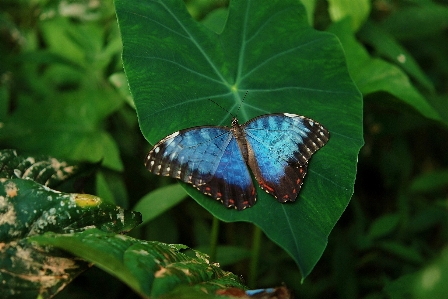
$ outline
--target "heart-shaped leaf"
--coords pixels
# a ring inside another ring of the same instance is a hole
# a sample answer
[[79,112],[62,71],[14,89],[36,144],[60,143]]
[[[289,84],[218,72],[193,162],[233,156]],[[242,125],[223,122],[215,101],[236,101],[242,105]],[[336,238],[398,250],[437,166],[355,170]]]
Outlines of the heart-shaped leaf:
[[[358,151],[363,144],[362,131],[362,100],[348,73],[340,43],[333,34],[317,31],[309,27],[305,10],[297,0],[259,2],[255,1],[231,1],[226,25],[219,35],[192,19],[181,0],[150,1],[144,0],[129,1],[116,0],[116,8],[123,41],[123,59],[126,73],[134,99],[142,132],[151,144],[177,130],[199,125],[230,125],[231,113],[238,114],[241,123],[259,115],[277,112],[295,113],[310,117],[324,125],[330,132],[330,141],[311,158],[305,183],[297,201],[290,204],[281,204],[258,188],[258,200],[254,207],[242,211],[230,210],[191,187],[187,189],[191,196],[214,215],[224,221],[247,221],[256,224],[275,242],[285,249],[296,261],[304,277],[308,275],[326,247],[328,235],[350,200],[353,191]],[[226,113],[209,99],[231,112]],[[247,92],[247,96],[242,103],[242,97]]]

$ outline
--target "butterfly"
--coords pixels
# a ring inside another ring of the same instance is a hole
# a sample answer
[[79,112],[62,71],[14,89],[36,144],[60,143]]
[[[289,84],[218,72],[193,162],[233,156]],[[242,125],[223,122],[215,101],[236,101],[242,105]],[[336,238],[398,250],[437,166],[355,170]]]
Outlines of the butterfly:
[[238,122],[237,118],[233,117],[231,127],[212,126],[204,126],[194,127],[178,131],[166,137],[157,143],[148,153],[145,160],[145,166],[149,171],[158,175],[173,177],[192,185],[203,193],[221,201],[227,207],[233,207],[240,210],[254,206],[256,199],[256,191],[248,167],[248,165],[260,187],[281,202],[295,201],[300,190],[307,171],[308,161],[314,153],[329,141],[329,132],[319,123],[309,118],[295,114],[283,113],[277,113],[258,116],[241,125]]

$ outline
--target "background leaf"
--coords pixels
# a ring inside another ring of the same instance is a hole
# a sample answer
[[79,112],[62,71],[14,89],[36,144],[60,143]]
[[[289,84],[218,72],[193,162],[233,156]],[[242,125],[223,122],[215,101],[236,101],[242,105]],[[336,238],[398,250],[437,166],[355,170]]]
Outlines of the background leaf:
[[402,46],[386,31],[385,31],[379,26],[372,22],[367,22],[361,29],[359,33],[360,38],[369,45],[373,46],[378,53],[399,66],[411,76],[416,79],[419,83],[430,91],[434,92],[434,86],[432,83],[423,72],[420,67],[410,53]]
[[[104,99],[110,99],[115,97],[114,91],[106,88],[102,93],[92,93],[87,90],[66,93],[60,97],[49,97],[42,102],[30,102],[26,105],[18,107],[14,113],[5,122],[0,131],[0,139],[11,147],[39,154],[46,154],[95,163],[103,161],[103,165],[116,170],[123,169],[116,144],[109,134],[97,127],[99,121],[97,112],[103,104]],[[35,114],[29,115],[29,109],[34,110]],[[47,132],[40,136],[39,132]]]
[[411,83],[408,77],[397,67],[379,58],[371,58],[366,50],[355,39],[353,33],[350,33],[350,28],[349,19],[345,19],[331,25],[328,31],[337,34],[347,54],[348,59],[347,63],[354,80],[361,92],[365,95],[380,91],[385,91],[395,96],[415,109],[424,116],[435,120],[447,122],[438,113]]
[[[50,155],[72,160],[86,161],[94,163],[102,162],[104,166],[114,170],[122,170],[123,166],[119,154],[118,146],[110,134],[101,124],[105,119],[123,105],[124,99],[100,76],[109,66],[111,59],[120,53],[121,47],[119,39],[105,47],[103,41],[104,35],[103,26],[98,23],[77,23],[62,17],[54,17],[39,23],[42,42],[47,45],[47,50],[33,50],[5,62],[7,68],[13,69],[16,73],[14,78],[20,82],[22,89],[14,103],[14,109],[2,119],[0,130],[0,142],[9,147],[35,154]],[[25,63],[17,65],[19,61]]]
[[89,168],[93,168],[92,165],[82,164],[77,164],[59,160],[53,157],[45,156],[39,156],[35,157],[27,156],[27,157],[18,155],[15,150],[7,149],[3,150],[0,150],[0,178],[16,179],[15,178],[29,179],[46,186],[53,188],[62,184],[68,180],[81,174],[91,171]]
[[329,0],[329,6],[328,11],[333,22],[337,22],[349,16],[351,21],[351,25],[352,29],[356,32],[363,24],[367,18],[370,13],[371,3],[369,0]]
[[142,241],[128,237],[108,233],[93,229],[78,234],[64,235],[49,234],[32,238],[31,241],[36,241],[41,245],[51,245],[68,251],[89,261],[125,282],[139,294],[146,298],[157,298],[167,295],[177,287],[189,285],[188,289],[184,290],[187,294],[195,290],[204,293],[213,294],[218,290],[233,287],[241,289],[245,288],[236,275],[222,270],[216,265],[208,262],[207,257],[197,252],[195,257],[190,257],[178,251],[187,247],[182,245],[170,245],[157,242]]
[[421,38],[425,36],[434,34],[434,32],[440,31],[446,29],[448,26],[448,7],[445,5],[441,5],[437,4],[432,1],[425,1],[411,6],[405,7],[383,20],[380,24],[387,31],[398,39]]
[[[320,257],[326,245],[328,235],[348,203],[352,194],[358,152],[363,143],[362,136],[361,96],[347,74],[343,53],[334,35],[316,31],[309,27],[304,8],[295,1],[280,1],[261,6],[252,1],[231,1],[225,29],[218,35],[193,20],[180,1],[115,1],[124,45],[123,60],[137,110],[141,129],[146,138],[153,144],[168,134],[177,130],[198,125],[229,125],[231,116],[209,100],[213,100],[233,113],[241,105],[238,115],[241,123],[261,114],[283,112],[302,114],[322,123],[330,132],[330,142],[312,158],[305,183],[297,203],[281,205],[270,196],[258,189],[258,201],[254,207],[243,211],[229,210],[188,186],[187,190],[200,204],[221,220],[228,221],[246,221],[254,223],[293,257],[299,266],[304,277],[308,275]],[[247,91],[248,95],[242,104],[242,97]]]
[[184,199],[187,195],[185,191],[179,184],[175,184],[159,188],[156,190],[147,194],[135,205],[134,210],[140,211],[144,212],[143,224],[147,223],[155,218]]
[[[18,297],[29,298],[39,296],[43,298],[49,298],[58,292],[79,274],[88,268],[89,264],[57,250],[39,247],[27,241],[30,236],[35,236],[47,232],[70,233],[96,227],[108,232],[127,232],[141,222],[141,215],[103,202],[100,198],[92,195],[59,192],[34,182],[32,178],[46,182],[59,183],[69,177],[76,168],[54,158],[38,159],[31,157],[24,158],[16,155],[13,151],[3,150],[0,156],[1,179],[0,184],[0,241],[2,245],[0,249],[0,278],[3,282],[0,287],[1,294],[6,298]],[[22,175],[35,173],[39,169],[38,176],[26,175],[26,179],[6,179],[12,174],[21,173]]]

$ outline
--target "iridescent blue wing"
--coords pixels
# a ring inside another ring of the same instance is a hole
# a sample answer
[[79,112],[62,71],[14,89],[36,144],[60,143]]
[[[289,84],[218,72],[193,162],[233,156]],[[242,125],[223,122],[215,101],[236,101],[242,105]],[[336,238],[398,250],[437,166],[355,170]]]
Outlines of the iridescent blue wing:
[[297,114],[272,114],[260,116],[249,121],[243,126],[245,131],[249,152],[248,163],[262,189],[272,195],[280,202],[294,201],[300,189],[307,171],[308,161],[314,152],[326,144],[329,138],[329,133],[324,127],[314,120],[298,115]]
[[158,175],[170,176],[191,184],[202,192],[222,202],[227,207],[234,207],[240,210],[253,205],[256,199],[255,189],[251,177],[236,140],[230,130],[225,127],[204,126],[178,131],[168,136],[156,144],[147,155],[145,165],[148,170]]

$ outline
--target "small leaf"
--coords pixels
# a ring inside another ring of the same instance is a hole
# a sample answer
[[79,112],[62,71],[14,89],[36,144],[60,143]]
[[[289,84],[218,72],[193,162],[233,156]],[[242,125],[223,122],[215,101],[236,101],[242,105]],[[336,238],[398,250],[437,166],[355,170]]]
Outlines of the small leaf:
[[176,205],[184,199],[187,195],[184,189],[178,184],[171,185],[159,188],[149,193],[139,200],[133,209],[142,213],[143,217],[143,224],[144,224],[155,218],[163,213],[167,210]]
[[374,239],[380,238],[385,236],[392,232],[397,226],[401,217],[397,214],[385,214],[387,215],[383,215],[374,221],[371,225],[369,231],[367,235],[369,238]]
[[350,16],[352,28],[355,33],[364,23],[370,14],[371,7],[370,0],[329,0],[329,6],[328,10],[331,18],[333,22],[337,22],[349,16]]
[[448,170],[441,170],[422,174],[413,180],[409,189],[414,192],[422,192],[426,193],[433,192],[438,192],[446,190],[448,183]]
[[96,194],[100,197],[106,202],[112,204],[116,204],[113,194],[109,187],[105,177],[104,173],[100,171],[99,170],[96,174],[96,184],[95,191],[96,189]]
[[89,261],[128,284],[132,289],[144,297],[156,298],[167,295],[178,286],[189,285],[188,289],[192,288],[212,295],[216,290],[229,287],[245,288],[239,280],[238,276],[222,270],[215,264],[210,264],[205,255],[197,252],[196,257],[189,257],[178,251],[188,247],[181,245],[170,245],[157,242],[143,241],[129,237],[108,233],[95,229],[68,235],[48,234],[32,238],[31,241],[37,242],[41,245],[51,245],[70,252]]
[[420,252],[416,248],[400,243],[397,241],[384,241],[379,243],[378,242],[378,247],[385,251],[398,257],[406,261],[419,265],[423,263],[424,259]]
[[305,6],[307,14],[309,26],[313,26],[314,22],[314,17],[317,1],[315,0],[301,0],[300,2]]
[[203,25],[217,33],[221,33],[225,25],[228,14],[228,9],[226,8],[220,8],[214,10],[206,16],[202,22]]
[[131,94],[129,88],[126,78],[125,74],[122,72],[118,73],[116,73],[112,74],[109,78],[109,82],[118,90],[120,94],[127,102],[131,107],[135,108],[134,102]]

